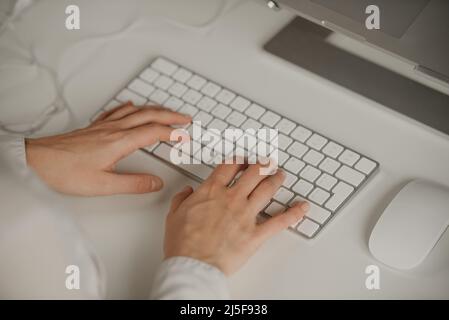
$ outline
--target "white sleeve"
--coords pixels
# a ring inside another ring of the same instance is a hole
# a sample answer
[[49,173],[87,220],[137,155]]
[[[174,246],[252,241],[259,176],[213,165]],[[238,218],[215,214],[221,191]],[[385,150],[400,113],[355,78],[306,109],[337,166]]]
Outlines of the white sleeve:
[[[8,136],[0,135],[0,260],[0,299],[97,299],[105,297],[105,273],[101,263],[73,219],[65,209],[62,199],[46,188],[42,182],[28,169],[27,165],[24,138],[19,136]],[[80,277],[68,267],[78,267]]]
[[25,140],[23,136],[0,135],[0,156],[3,161],[9,168],[13,169],[15,174],[24,174],[28,171],[26,158],[25,145]]
[[174,257],[166,260],[161,264],[155,276],[151,298],[154,299],[174,299],[181,300],[208,299],[212,300],[225,299],[229,299],[229,292],[225,275],[219,269],[201,261],[187,257]]

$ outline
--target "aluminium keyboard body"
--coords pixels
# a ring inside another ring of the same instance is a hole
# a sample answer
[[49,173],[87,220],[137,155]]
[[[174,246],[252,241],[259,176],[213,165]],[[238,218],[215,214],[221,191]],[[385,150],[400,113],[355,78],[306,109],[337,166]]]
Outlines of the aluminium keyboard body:
[[[154,62],[134,79],[94,116],[131,100],[136,105],[158,104],[192,116],[194,121],[199,121],[207,128],[214,128],[222,131],[228,128],[256,129],[265,128],[278,128],[278,156],[279,166],[286,172],[286,180],[263,213],[267,218],[285,209],[294,201],[306,199],[312,206],[307,216],[291,227],[291,230],[307,238],[314,238],[356,193],[360,189],[364,186],[375,173],[379,166],[377,162],[319,133],[254,102],[204,77],[165,58],[157,58]],[[174,167],[200,182],[205,180],[217,164],[213,162],[204,163],[194,154],[197,164],[174,165],[170,160],[170,152],[174,144],[158,143],[143,149],[148,153]]]

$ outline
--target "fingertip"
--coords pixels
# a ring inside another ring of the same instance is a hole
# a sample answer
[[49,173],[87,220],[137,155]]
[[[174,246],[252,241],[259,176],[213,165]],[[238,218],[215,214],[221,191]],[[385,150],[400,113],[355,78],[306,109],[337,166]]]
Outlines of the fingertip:
[[181,192],[184,193],[191,193],[193,192],[193,188],[190,186],[186,186],[186,188],[185,186]]
[[296,207],[300,209],[300,210],[304,212],[308,212],[310,209],[310,204],[306,201],[295,201],[297,202],[293,202],[291,205],[292,208]]
[[283,181],[285,180],[286,176],[285,172],[281,169],[280,168],[277,172],[277,173],[280,177],[282,180]]
[[305,201],[301,203],[300,206],[301,210],[304,212],[308,212],[310,209],[310,204],[307,202]]
[[154,179],[152,181],[152,191],[159,191],[163,188],[164,184],[162,179],[158,177],[154,177]]

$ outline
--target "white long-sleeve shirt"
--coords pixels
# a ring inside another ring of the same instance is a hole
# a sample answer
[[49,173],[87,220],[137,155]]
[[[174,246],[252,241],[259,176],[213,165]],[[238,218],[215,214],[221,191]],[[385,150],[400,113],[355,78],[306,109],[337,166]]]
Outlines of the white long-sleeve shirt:
[[[0,200],[2,204],[0,211],[0,298],[79,299],[98,299],[105,298],[105,286],[107,282],[101,263],[68,215],[63,212],[63,208],[58,207],[53,200],[58,196],[47,190],[35,193],[32,185],[41,184],[27,168],[24,138],[19,136],[0,136]],[[228,299],[229,295],[225,276],[220,270],[206,263],[187,257],[175,257],[163,261],[155,274],[151,298],[156,299]],[[66,268],[71,265],[80,266],[80,283],[79,290],[67,283],[71,271]],[[9,197],[10,192],[20,192],[21,201],[17,204],[17,197]]]

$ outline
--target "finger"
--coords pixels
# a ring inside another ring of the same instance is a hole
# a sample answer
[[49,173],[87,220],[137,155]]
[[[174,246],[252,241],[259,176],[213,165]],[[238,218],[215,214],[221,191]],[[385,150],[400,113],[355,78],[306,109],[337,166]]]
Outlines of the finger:
[[118,108],[115,110],[113,109],[111,113],[102,120],[109,121],[120,120],[120,119],[138,111],[140,110],[130,102],[129,102],[123,106]]
[[282,185],[285,179],[285,173],[279,169],[274,175],[269,176],[265,176],[265,178],[254,190],[248,197],[250,205],[254,208],[254,212],[260,212],[268,203],[273,197],[277,191]]
[[237,174],[247,166],[247,165],[235,162],[231,164],[221,164],[216,167],[216,168],[206,180],[205,183],[210,183],[213,181],[217,182],[225,187],[227,187],[233,180]]
[[247,169],[245,170],[237,181],[233,186],[233,188],[237,188],[240,192],[246,196],[249,196],[251,193],[257,186],[260,182],[264,180],[268,176],[260,174],[260,169],[262,168],[262,164],[256,164],[252,165],[249,165]]
[[190,116],[181,114],[168,109],[162,108],[147,107],[141,109],[137,112],[130,114],[120,120],[120,126],[125,129],[131,128],[143,125],[152,123],[156,123],[166,125],[172,125],[185,124],[189,123],[193,120]]
[[170,212],[173,212],[178,209],[178,208],[184,200],[185,201],[193,192],[193,188],[190,186],[186,186],[182,191],[178,193],[173,197],[171,205]]
[[140,194],[153,192],[158,191],[163,188],[163,181],[159,177],[149,174],[136,174],[130,173],[126,174],[112,173],[105,173],[103,179],[101,193],[105,195],[126,194]]
[[130,102],[125,103],[127,104],[123,104],[113,108],[113,109],[106,111],[100,114],[92,123],[93,124],[95,124],[105,119],[111,115],[111,114],[124,107],[128,105],[132,105],[132,103]]
[[179,141],[179,136],[183,141],[187,141],[189,138],[188,134],[185,130],[175,129],[167,126],[151,124],[151,125],[142,126],[128,130],[127,133],[121,142],[124,148],[128,154],[136,150],[153,144],[159,141],[173,141]]
[[307,202],[300,202],[289,208],[287,211],[276,214],[265,222],[257,226],[255,235],[258,240],[262,242],[270,238],[276,234],[286,229],[290,226],[295,224],[304,217],[310,207]]

